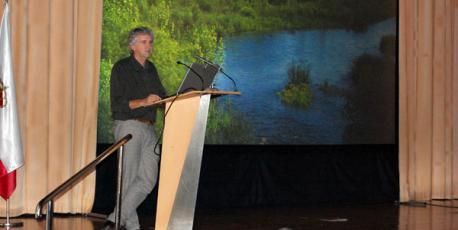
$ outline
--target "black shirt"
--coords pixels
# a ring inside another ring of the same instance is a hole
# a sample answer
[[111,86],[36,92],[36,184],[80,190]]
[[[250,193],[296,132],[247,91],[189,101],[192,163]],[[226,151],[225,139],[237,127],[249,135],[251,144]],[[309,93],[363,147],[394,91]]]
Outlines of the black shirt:
[[147,60],[144,67],[132,56],[120,60],[113,65],[110,81],[110,93],[112,117],[115,120],[143,119],[147,119],[154,122],[156,117],[156,106],[142,107],[135,109],[130,109],[129,104],[130,100],[146,98],[150,94],[155,94],[162,98],[166,97],[166,92],[160,81],[157,70],[153,63]]

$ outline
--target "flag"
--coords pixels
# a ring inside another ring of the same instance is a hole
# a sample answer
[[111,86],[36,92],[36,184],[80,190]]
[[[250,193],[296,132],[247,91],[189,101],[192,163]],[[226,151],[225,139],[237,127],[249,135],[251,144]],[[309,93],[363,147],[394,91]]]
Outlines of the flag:
[[6,2],[0,27],[0,78],[1,84],[4,88],[6,97],[6,105],[2,108],[0,108],[0,180],[0,195],[6,200],[10,197],[16,186],[16,170],[23,165],[23,160],[22,145],[19,122],[17,113],[15,88],[12,65],[12,58],[10,34],[9,7]]

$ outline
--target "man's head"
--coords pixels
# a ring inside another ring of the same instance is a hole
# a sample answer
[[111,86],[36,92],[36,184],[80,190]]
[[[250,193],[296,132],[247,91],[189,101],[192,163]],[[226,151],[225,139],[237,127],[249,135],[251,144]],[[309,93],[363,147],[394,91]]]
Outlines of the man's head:
[[145,27],[137,27],[130,31],[128,39],[128,44],[131,51],[134,55],[135,57],[144,59],[145,60],[151,55],[153,48],[153,34],[151,30],[149,28]]

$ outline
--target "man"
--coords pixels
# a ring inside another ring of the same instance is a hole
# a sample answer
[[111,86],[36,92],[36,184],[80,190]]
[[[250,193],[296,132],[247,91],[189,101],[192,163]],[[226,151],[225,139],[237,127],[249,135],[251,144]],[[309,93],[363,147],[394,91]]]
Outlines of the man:
[[[153,126],[156,118],[156,108],[152,104],[166,95],[166,91],[161,83],[156,69],[153,63],[148,60],[153,50],[153,35],[151,30],[145,27],[139,27],[132,30],[129,34],[128,42],[131,52],[131,56],[120,60],[113,66],[110,82],[110,92],[112,117],[114,120],[113,128],[115,139],[118,140],[130,133],[134,137],[125,145],[124,152],[124,161],[123,172],[121,225],[128,229],[140,229],[140,226],[136,210],[141,203],[152,190],[156,183],[158,175],[158,168],[159,156],[154,153],[154,149],[157,139]],[[113,223],[115,219],[114,212],[109,215],[107,223]]]

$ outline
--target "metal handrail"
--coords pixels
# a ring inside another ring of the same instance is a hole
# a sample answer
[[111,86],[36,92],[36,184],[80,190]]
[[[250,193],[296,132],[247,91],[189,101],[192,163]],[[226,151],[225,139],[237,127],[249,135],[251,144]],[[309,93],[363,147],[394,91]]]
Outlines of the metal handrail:
[[44,205],[48,203],[48,216],[52,216],[52,201],[58,197],[58,196],[62,195],[76,184],[80,182],[84,178],[95,170],[97,165],[103,161],[115,151],[122,148],[131,138],[132,140],[132,135],[128,134],[116,143],[111,146],[100,155],[94,160],[74,175],[43,198],[39,202],[36,207],[35,214],[35,218],[37,219],[42,217],[42,210]]

